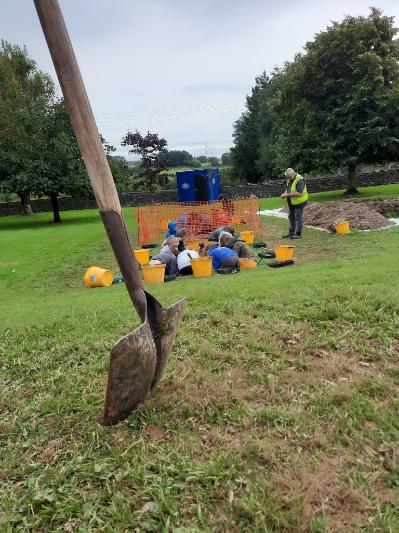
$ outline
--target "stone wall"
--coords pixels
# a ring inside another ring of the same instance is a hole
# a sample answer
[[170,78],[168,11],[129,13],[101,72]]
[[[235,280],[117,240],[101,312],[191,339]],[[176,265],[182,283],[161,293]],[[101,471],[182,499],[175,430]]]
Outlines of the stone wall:
[[[286,182],[278,180],[273,181],[267,181],[259,184],[222,186],[221,193],[234,199],[245,197],[253,194],[261,198],[281,195]],[[155,203],[176,202],[178,199],[176,190],[165,190],[153,193],[147,192],[139,192],[121,193],[120,198],[122,206],[137,206]],[[309,192],[320,192],[346,188],[346,176],[325,177],[307,177],[307,185]],[[399,170],[397,170],[359,174],[357,178],[359,186],[369,186],[399,183]],[[58,199],[61,211],[95,208],[96,204],[94,199],[88,198],[75,198],[63,197]],[[19,214],[19,203],[14,201],[9,203],[0,203],[0,216]],[[51,211],[51,203],[49,199],[31,200],[31,205],[33,212],[40,212]]]
[[[122,193],[119,197],[123,207],[146,205],[153,203],[157,203],[174,202],[178,201],[177,192],[172,190],[165,190],[154,193],[146,192],[138,192]],[[60,197],[59,202],[60,211],[78,210],[85,209],[96,208],[97,204],[94,198],[82,198]],[[33,212],[51,212],[52,210],[50,199],[44,198],[43,199],[31,200],[30,204]],[[15,215],[20,213],[20,206],[19,202],[0,203],[0,216]]]

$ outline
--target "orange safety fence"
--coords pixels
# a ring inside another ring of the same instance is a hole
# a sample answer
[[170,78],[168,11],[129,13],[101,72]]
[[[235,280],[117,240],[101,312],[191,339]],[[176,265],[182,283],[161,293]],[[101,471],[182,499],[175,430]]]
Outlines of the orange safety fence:
[[187,228],[187,239],[206,239],[211,231],[221,226],[232,225],[237,236],[243,230],[252,230],[257,238],[261,236],[261,225],[259,213],[259,201],[257,197],[251,196],[250,198],[235,200],[224,200],[220,202],[198,202],[153,204],[137,208],[137,242],[142,245],[159,242],[164,239],[170,222],[177,222],[177,228]]

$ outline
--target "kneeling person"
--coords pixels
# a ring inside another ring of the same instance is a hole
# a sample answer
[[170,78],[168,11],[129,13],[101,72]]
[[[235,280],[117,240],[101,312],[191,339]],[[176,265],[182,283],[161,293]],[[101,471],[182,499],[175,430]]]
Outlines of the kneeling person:
[[208,254],[212,259],[212,267],[215,272],[220,269],[224,269],[239,270],[240,268],[239,257],[235,251],[225,246],[214,246],[208,249]]
[[207,240],[211,241],[218,242],[222,234],[227,233],[231,236],[235,235],[234,234],[234,230],[233,226],[221,226],[217,228],[210,233]]
[[162,247],[159,254],[153,256],[153,260],[158,260],[162,263],[166,265],[165,274],[168,275],[173,275],[177,274],[178,269],[177,260],[179,241],[178,237],[171,236],[166,240],[166,244]]
[[254,255],[252,251],[243,239],[234,236],[230,236],[226,234],[222,234],[220,238],[220,245],[225,246],[231,249],[236,252],[239,258],[243,258],[254,259]]
[[186,249],[184,251],[180,252],[177,258],[177,262],[178,270],[180,275],[192,275],[193,271],[191,263],[191,259],[199,258],[199,254],[196,250]]

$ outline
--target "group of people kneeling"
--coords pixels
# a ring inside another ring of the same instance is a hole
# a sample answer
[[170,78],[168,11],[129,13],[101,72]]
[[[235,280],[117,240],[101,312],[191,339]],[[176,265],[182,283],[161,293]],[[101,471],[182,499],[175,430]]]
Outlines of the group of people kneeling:
[[192,275],[193,271],[191,263],[191,260],[201,257],[208,256],[212,257],[212,267],[214,271],[229,273],[235,272],[240,270],[240,258],[246,258],[253,259],[254,255],[246,242],[234,234],[234,228],[230,226],[226,226],[215,229],[209,236],[208,240],[212,242],[205,246],[205,243],[200,243],[199,251],[187,249],[184,242],[187,232],[185,228],[174,230],[172,234],[168,233],[159,253],[153,257],[153,262],[159,262],[166,265],[165,274],[171,276],[178,275]]

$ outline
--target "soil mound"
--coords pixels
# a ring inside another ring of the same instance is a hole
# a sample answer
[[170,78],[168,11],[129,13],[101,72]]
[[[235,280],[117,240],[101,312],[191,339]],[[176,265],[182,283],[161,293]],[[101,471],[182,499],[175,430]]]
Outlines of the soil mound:
[[304,222],[307,225],[333,230],[335,224],[344,221],[349,221],[351,228],[362,230],[368,230],[381,228],[394,224],[374,209],[364,204],[347,201],[341,202],[332,201],[321,204],[319,203],[311,203],[305,207]]

